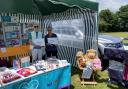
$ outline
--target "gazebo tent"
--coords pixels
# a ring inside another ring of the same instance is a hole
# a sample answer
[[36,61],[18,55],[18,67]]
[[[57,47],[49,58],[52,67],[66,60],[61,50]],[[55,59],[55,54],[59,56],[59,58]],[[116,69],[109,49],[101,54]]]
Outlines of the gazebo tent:
[[98,3],[89,1],[90,0],[0,0],[0,12],[2,13],[6,12],[4,13],[18,13],[31,14],[35,14],[40,11],[36,10],[39,9],[43,16],[44,15],[49,15],[47,14],[62,12],[72,7],[78,7],[84,9],[90,9],[96,11],[98,11]]
[[64,45],[67,44],[63,42],[59,43],[58,54],[59,58],[62,59],[66,59],[71,63],[74,65],[76,65],[75,56],[77,51],[80,49],[86,52],[86,50],[92,48],[97,49],[98,30],[97,22],[98,4],[99,3],[88,1],[90,0],[0,0],[0,11],[1,16],[9,15],[12,16],[18,16],[20,20],[20,22],[28,22],[35,21],[39,23],[42,27],[42,30],[45,35],[46,33],[46,29],[51,23],[52,22],[67,20],[80,19],[82,20],[84,29],[83,34],[84,32],[84,40],[80,43],[72,42],[72,44],[70,45]]

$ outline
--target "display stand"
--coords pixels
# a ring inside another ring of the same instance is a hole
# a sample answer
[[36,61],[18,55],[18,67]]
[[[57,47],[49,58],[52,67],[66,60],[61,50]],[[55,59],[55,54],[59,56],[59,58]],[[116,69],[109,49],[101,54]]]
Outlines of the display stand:
[[4,41],[7,48],[8,47],[17,45],[21,45],[22,44],[21,37],[21,24],[20,23],[16,23],[7,22],[3,23],[4,40],[6,41]]
[[27,45],[28,41],[28,37],[24,35],[23,30],[24,30],[23,27],[22,23],[19,23],[19,21],[15,21],[12,19],[16,19],[10,16],[3,16],[2,18],[2,22],[0,24],[0,59],[11,59],[11,57],[19,58],[20,57],[29,56],[30,52],[30,48],[28,44]]

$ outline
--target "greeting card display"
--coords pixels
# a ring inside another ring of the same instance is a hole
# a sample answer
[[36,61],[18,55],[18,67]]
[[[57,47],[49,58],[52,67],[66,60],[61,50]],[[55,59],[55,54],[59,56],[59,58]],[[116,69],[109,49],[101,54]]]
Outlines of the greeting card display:
[[20,58],[21,67],[24,68],[30,66],[30,56],[28,56]]
[[5,42],[6,46],[10,46],[21,45],[22,44],[21,39],[21,24],[19,23],[13,23],[9,22],[11,23],[3,23],[3,27],[5,36]]

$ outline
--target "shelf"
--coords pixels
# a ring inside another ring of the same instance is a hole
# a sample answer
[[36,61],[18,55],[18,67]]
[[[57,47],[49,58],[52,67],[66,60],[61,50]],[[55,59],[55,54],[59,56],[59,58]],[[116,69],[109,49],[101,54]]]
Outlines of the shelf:
[[21,38],[6,38],[6,40],[17,39],[21,40],[19,39]]
[[5,33],[16,32],[21,32],[19,30],[16,30],[12,31],[5,31]]
[[21,38],[24,39],[29,39],[27,38]]
[[4,26],[20,26],[20,23],[11,22],[8,22],[4,23]]

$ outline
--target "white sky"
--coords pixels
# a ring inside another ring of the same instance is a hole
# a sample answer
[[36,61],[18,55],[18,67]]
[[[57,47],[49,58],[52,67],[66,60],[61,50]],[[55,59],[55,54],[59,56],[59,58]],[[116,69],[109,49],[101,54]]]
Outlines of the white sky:
[[128,0],[89,0],[91,1],[95,1],[99,2],[99,11],[103,10],[104,9],[109,9],[114,12],[118,11],[121,6],[124,5],[128,4]]

